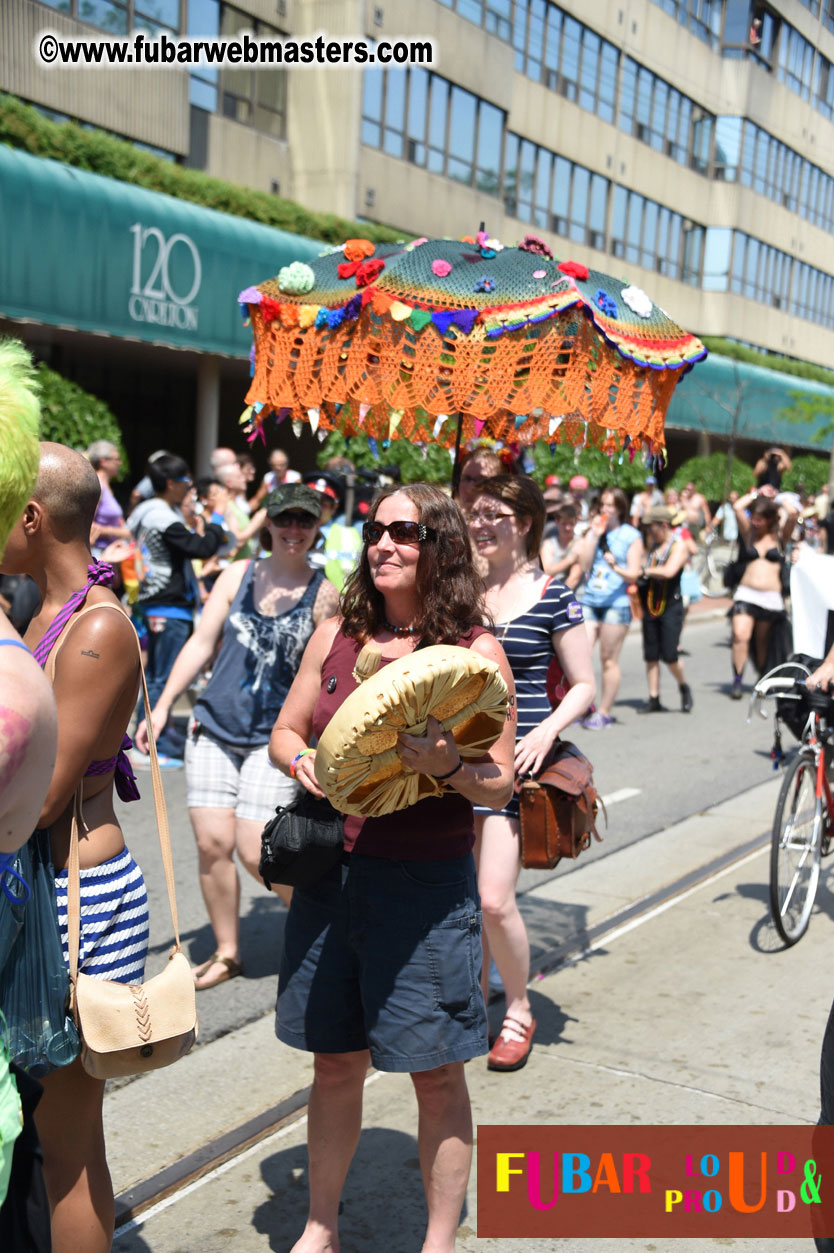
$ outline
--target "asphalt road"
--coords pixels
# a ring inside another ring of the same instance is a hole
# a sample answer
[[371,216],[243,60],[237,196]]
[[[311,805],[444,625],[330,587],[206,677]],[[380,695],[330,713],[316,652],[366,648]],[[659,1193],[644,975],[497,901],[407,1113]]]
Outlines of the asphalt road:
[[[647,692],[638,632],[629,634],[622,656],[623,678],[614,726],[594,734],[576,726],[569,734],[594,762],[597,787],[609,801],[609,826],[602,844],[595,844],[586,857],[600,858],[772,777],[771,755],[772,721],[746,723],[748,701],[733,702],[728,699],[730,668],[727,622],[700,619],[685,628],[683,644],[691,653],[684,660],[696,707],[688,716],[680,713],[677,686],[664,669],[660,697],[670,712],[646,716],[637,714]],[[197,996],[203,1043],[268,1012],[274,1001],[285,909],[273,894],[241,872],[242,954],[246,975]],[[196,854],[186,807],[184,773],[166,772],[165,788],[174,848],[181,936],[185,951],[194,962],[206,959],[213,951],[212,935],[199,891]],[[141,803],[123,807],[123,823],[130,848],[146,874],[151,900],[152,924],[148,975],[158,972],[170,944],[171,926],[156,839],[150,776],[140,777]],[[521,891],[552,876],[542,872],[522,872]],[[562,863],[554,875],[570,874],[575,866]],[[741,824],[736,843],[741,844],[749,835]],[[567,915],[559,932],[571,926]]]

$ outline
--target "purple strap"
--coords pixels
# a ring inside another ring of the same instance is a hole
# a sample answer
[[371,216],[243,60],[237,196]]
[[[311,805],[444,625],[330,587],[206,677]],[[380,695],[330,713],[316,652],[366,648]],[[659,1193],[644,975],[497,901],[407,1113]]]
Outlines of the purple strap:
[[[75,611],[84,603],[91,588],[96,585],[111,586],[114,580],[113,565],[95,560],[88,567],[88,580],[85,586],[72,594],[58,612],[32,654],[43,668],[59,635]],[[124,802],[140,799],[134,772],[125,751],[132,746],[132,742],[126,734],[116,757],[96,762],[91,762],[85,773],[85,777],[106,774],[115,768],[115,784],[117,793]]]
[[85,586],[72,594],[57,614],[34,650],[33,655],[43,668],[58,637],[75,610],[85,601],[90,589],[97,584],[108,586],[112,585],[114,578],[113,565],[94,560],[88,567],[88,580]]
[[[12,852],[7,854],[0,854],[0,882],[4,894],[11,904],[28,901],[31,891],[29,886],[12,864],[17,854]],[[21,886],[21,892],[12,892],[6,882],[6,876],[10,876],[18,881]]]
[[128,802],[140,799],[136,778],[130,761],[126,754],[132,746],[132,740],[125,734],[119,751],[115,756],[105,760],[90,763],[85,773],[85,777],[89,777],[106,774],[115,769],[115,785],[117,793],[122,801]]

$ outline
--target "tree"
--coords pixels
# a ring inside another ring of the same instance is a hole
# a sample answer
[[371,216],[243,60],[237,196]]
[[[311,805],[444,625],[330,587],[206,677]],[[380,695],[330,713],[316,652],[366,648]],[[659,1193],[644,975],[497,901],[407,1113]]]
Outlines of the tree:
[[551,445],[540,441],[535,444],[532,451],[533,461],[532,477],[543,487],[548,475],[557,475],[563,484],[567,484],[572,476],[578,474],[584,475],[592,486],[612,485],[628,490],[637,490],[644,486],[647,470],[640,452],[636,451],[633,460],[629,460],[628,451],[614,455],[612,460],[599,448],[587,447],[578,452],[570,444],[562,443]]
[[129,472],[129,463],[123,444],[121,431],[116,417],[105,403],[42,363],[38,363],[37,370],[41,401],[41,438],[66,445],[82,452],[96,440],[108,440],[118,448],[122,459],[121,477]]
[[825,458],[811,454],[807,454],[792,458],[792,468],[782,476],[782,489],[790,491],[798,491],[802,487],[806,492],[815,494],[822,491],[828,483],[830,466]]
[[[827,444],[834,434],[834,398],[822,395],[811,395],[799,391],[790,393],[792,404],[781,411],[780,416],[790,422],[806,426],[821,423],[811,435],[812,443]],[[828,490],[830,499],[834,499],[834,443],[832,441],[828,474]]]
[[382,466],[395,465],[400,469],[402,483],[423,482],[446,484],[452,480],[452,459],[447,449],[434,444],[423,445],[411,443],[404,439],[393,439],[386,449],[379,441],[375,456],[367,438],[362,436],[346,437],[339,432],[334,431],[329,434],[318,452],[317,460],[320,467],[324,467],[329,459],[337,456],[350,458],[357,470],[378,471]]
[[706,456],[697,456],[689,459],[680,466],[671,479],[669,486],[679,490],[691,480],[709,501],[724,500],[731,489],[743,494],[749,490],[754,480],[753,468],[736,458],[729,470],[729,486],[727,486],[728,478],[728,458],[725,453],[716,452]]

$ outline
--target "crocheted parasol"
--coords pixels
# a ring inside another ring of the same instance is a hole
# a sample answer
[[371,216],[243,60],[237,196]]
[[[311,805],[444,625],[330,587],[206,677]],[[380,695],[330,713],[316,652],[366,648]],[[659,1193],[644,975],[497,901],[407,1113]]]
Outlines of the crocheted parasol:
[[517,247],[505,247],[481,230],[475,237],[377,245],[355,239],[307,264],[297,262],[238,297],[254,329],[254,373],[243,418],[253,439],[269,415],[309,421],[313,428],[384,440],[396,437],[448,445],[484,435],[507,442],[561,441],[598,444],[611,453],[632,443],[656,454],[664,446],[663,420],[676,383],[707,352],[699,340],[674,323],[640,288],[572,261],[558,262],[543,241],[528,234]]

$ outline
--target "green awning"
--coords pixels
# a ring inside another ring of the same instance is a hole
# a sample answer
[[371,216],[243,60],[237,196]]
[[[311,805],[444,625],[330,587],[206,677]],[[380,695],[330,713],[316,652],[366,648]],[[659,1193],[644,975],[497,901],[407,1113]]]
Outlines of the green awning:
[[243,326],[237,296],[243,289],[274,275],[292,260],[305,260],[323,251],[322,243],[197,205],[0,145],[0,315],[211,353],[246,357],[251,344],[251,331]]
[[[667,413],[666,427],[708,432],[730,437],[735,422],[735,438],[758,440],[823,451],[830,443],[830,439],[821,445],[813,440],[814,433],[830,424],[834,413],[834,388],[818,382],[779,372],[711,353],[683,378],[675,390]],[[799,423],[787,420],[783,411],[795,407],[800,399],[820,402],[820,417]]]

